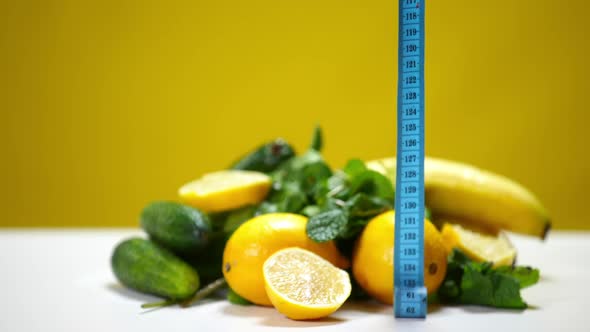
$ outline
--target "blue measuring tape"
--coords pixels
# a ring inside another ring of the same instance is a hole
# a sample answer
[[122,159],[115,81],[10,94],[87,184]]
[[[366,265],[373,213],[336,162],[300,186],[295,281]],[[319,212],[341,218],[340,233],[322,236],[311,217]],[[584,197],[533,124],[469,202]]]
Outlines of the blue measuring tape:
[[396,317],[409,318],[425,318],[427,310],[427,291],[424,285],[424,39],[424,28],[425,0],[399,0],[398,80],[397,119],[397,152],[395,218],[394,273],[394,313]]

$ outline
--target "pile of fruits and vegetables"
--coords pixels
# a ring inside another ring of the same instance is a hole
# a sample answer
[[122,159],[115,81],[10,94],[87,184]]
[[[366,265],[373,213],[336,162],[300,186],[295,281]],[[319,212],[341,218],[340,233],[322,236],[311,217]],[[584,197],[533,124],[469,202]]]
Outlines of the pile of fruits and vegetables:
[[[140,224],[148,237],[123,240],[114,250],[111,261],[114,274],[123,285],[138,291],[162,297],[162,301],[144,304],[144,308],[177,304],[186,306],[223,291],[229,302],[238,305],[273,306],[287,317],[300,320],[320,318],[331,314],[347,301],[376,301],[393,304],[393,258],[395,215],[394,211],[396,164],[394,157],[364,162],[353,158],[341,169],[331,169],[322,156],[323,137],[321,129],[316,127],[308,150],[298,156],[290,144],[279,138],[255,149],[224,170],[206,174],[180,188],[178,201],[152,202],[140,214]],[[515,265],[516,251],[504,231],[544,238],[550,227],[549,215],[536,197],[525,188],[512,180],[462,163],[427,157],[425,161],[425,191],[424,272],[430,302],[445,305],[477,305],[501,308],[524,309],[528,307],[519,290],[535,284],[539,279],[539,269]]]

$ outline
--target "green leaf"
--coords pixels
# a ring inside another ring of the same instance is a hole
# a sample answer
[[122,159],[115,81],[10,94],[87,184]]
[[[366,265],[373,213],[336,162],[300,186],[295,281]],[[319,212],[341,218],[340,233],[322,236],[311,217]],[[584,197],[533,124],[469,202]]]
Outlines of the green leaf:
[[290,160],[288,164],[286,164],[285,169],[291,172],[295,171],[299,171],[305,167],[305,166],[316,162],[323,161],[323,158],[319,152],[315,150],[308,150],[307,152],[299,156],[295,157]]
[[367,171],[367,169],[363,161],[362,161],[358,159],[352,159],[347,162],[347,163],[343,169],[344,173],[350,177],[351,178],[353,178],[366,171]]
[[502,308],[525,309],[527,306],[520,296],[520,287],[517,280],[504,274],[492,272],[487,275],[477,270],[477,263],[469,263],[464,270],[464,274],[462,279],[461,288],[462,293],[460,297],[460,303],[467,304],[483,305]]
[[318,161],[313,163],[305,165],[301,171],[301,175],[299,180],[302,190],[308,195],[313,197],[320,189],[324,184],[327,179],[332,176],[332,171],[326,163],[322,161]]
[[324,200],[318,203],[321,208],[322,212],[323,212],[335,209],[345,209],[346,205],[346,202],[336,198],[333,198],[329,197]]
[[285,196],[285,199],[279,203],[278,208],[278,212],[282,212],[297,213],[304,208],[307,203],[308,203],[306,195],[303,192],[299,191],[297,192],[293,192],[287,196]]
[[496,269],[496,272],[515,278],[519,283],[521,289],[531,286],[535,284],[539,281],[540,275],[539,270],[531,267],[525,266],[504,266]]
[[347,199],[350,193],[349,184],[346,178],[342,172],[337,172],[327,180],[327,187],[328,191],[326,194],[327,197],[332,197],[340,199]]
[[493,286],[492,280],[483,275],[479,270],[478,272],[476,266],[472,266],[470,263],[464,266],[463,276],[460,285],[461,293],[460,298],[460,302],[464,304],[476,304],[492,306],[494,297]]
[[310,146],[310,150],[314,150],[319,152],[322,149],[323,145],[323,136],[321,127],[318,125],[315,126],[313,134],[312,139]]
[[492,281],[494,294],[493,301],[493,306],[503,308],[523,309],[527,308],[527,304],[523,300],[520,293],[520,286],[518,280],[507,275],[499,273],[491,273],[489,276]]
[[474,262],[458,249],[454,249],[448,259],[447,273],[437,295],[440,301],[444,303],[467,304],[481,305],[501,308],[522,309],[527,307],[520,294],[520,288],[534,284],[538,279],[538,270],[524,267],[506,267],[494,268],[490,262]]
[[333,175],[327,179],[318,192],[316,192],[315,199],[321,206],[326,198],[336,198],[342,200],[347,200],[351,196],[350,185],[351,179],[356,177],[367,170],[363,162],[357,159],[350,159],[342,171],[335,171]]
[[279,211],[278,205],[277,203],[267,202],[262,202],[258,207],[256,211],[255,215],[260,215],[270,213],[274,213]]
[[258,208],[257,206],[247,206],[230,212],[225,221],[223,228],[224,233],[230,234],[234,232],[241,224],[250,219],[254,216]]
[[442,302],[455,303],[460,295],[460,286],[457,281],[450,278],[446,278],[443,282],[439,289],[437,293],[440,301]]
[[318,214],[322,211],[320,207],[316,205],[307,205],[300,213],[308,217],[312,217]]
[[389,210],[393,208],[392,204],[386,200],[382,198],[368,195],[364,193],[357,193],[346,202],[346,207],[350,216],[353,217],[359,217],[368,218],[372,217]]
[[344,173],[340,171],[336,171],[332,176],[327,179],[324,179],[318,182],[313,197],[317,205],[319,205],[323,210],[327,210],[326,206],[330,205],[330,201],[336,199],[342,201],[348,199],[348,184],[345,178],[343,177]]
[[309,150],[302,155],[294,157],[283,163],[278,167],[278,169],[271,173],[271,177],[273,182],[273,187],[277,187],[274,189],[280,189],[285,182],[290,181],[294,181],[299,180],[302,169],[307,165],[323,161],[323,159],[320,153],[314,150]]
[[326,242],[334,239],[345,229],[348,219],[344,211],[338,209],[334,209],[316,215],[309,219],[306,228],[306,232],[309,238],[316,242]]
[[238,305],[252,305],[252,303],[246,299],[242,297],[236,293],[230,288],[228,291],[227,295],[227,299],[230,303]]
[[275,197],[272,198],[272,201],[277,203],[277,212],[291,212],[293,213],[298,212],[306,206],[308,202],[307,196],[302,190],[297,182],[288,182]]
[[393,203],[395,195],[395,191],[390,180],[381,174],[370,169],[359,174],[351,179],[350,189],[351,195],[362,192],[371,196],[377,196]]

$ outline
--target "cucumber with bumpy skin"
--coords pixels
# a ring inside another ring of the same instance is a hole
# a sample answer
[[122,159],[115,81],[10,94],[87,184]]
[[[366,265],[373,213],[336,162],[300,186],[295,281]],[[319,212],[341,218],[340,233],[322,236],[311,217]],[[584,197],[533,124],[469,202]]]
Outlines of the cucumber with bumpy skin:
[[160,201],[154,202],[145,207],[141,214],[140,220],[142,228],[149,234],[151,239],[169,249],[178,255],[195,254],[201,252],[208,245],[211,232],[211,224],[207,215],[196,208],[174,202]]
[[166,249],[151,241],[139,238],[130,238],[118,244],[113,253],[111,260],[112,269],[116,277],[123,285],[141,292],[156,295],[170,300],[179,301],[188,299],[199,289],[200,283],[199,275],[193,268]]
[[283,139],[278,138],[259,147],[250,153],[234,163],[230,169],[259,171],[260,172],[269,173],[275,170],[279,165],[295,156],[295,152],[293,147]]

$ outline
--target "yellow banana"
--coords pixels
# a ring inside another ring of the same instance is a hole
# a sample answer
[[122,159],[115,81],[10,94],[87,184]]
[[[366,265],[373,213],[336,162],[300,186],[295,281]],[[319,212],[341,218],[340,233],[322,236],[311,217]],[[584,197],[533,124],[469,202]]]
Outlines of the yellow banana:
[[[457,220],[464,220],[471,224],[475,224],[487,229],[502,229],[544,238],[552,225],[547,211],[536,197],[528,190],[521,185],[503,176],[465,164],[431,157],[425,157],[425,204],[431,211],[434,218],[445,218]],[[396,158],[386,158],[367,162],[367,167],[385,175],[395,183],[396,173]]]

